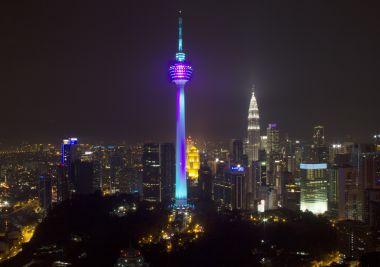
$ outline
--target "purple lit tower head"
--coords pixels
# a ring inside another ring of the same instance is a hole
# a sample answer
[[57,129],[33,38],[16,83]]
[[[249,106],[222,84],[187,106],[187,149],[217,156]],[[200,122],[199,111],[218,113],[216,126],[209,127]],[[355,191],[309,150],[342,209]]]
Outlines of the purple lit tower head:
[[193,70],[189,62],[185,61],[186,56],[182,49],[182,18],[180,15],[179,20],[178,52],[176,54],[175,61],[172,62],[169,68],[169,76],[171,81],[176,84],[177,92],[176,139],[176,179],[175,202],[175,206],[179,208],[187,207],[187,194],[186,171],[186,151],[185,128],[185,93],[184,91],[185,85],[191,78]]

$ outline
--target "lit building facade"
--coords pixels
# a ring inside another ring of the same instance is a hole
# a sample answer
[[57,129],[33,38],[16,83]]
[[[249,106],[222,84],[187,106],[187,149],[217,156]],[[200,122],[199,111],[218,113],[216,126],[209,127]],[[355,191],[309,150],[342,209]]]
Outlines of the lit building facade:
[[259,115],[259,111],[256,98],[254,93],[254,89],[253,87],[248,113],[248,121],[247,138],[247,142],[246,153],[248,156],[248,161],[249,165],[251,165],[253,161],[257,161],[259,157],[258,153],[260,146],[260,132]]
[[199,152],[197,148],[195,146],[191,146],[187,151],[187,162],[186,167],[188,175],[189,176],[187,177],[193,181],[197,181],[199,176],[200,162]]
[[187,206],[187,192],[186,169],[186,149],[185,126],[185,85],[191,78],[193,70],[189,62],[186,61],[186,56],[182,48],[182,17],[179,17],[179,27],[178,50],[175,57],[175,61],[169,66],[169,76],[171,81],[176,84],[177,92],[177,104],[176,111],[177,109],[176,122],[176,184],[175,197],[176,201],[175,205],[178,207],[183,207]]
[[64,139],[61,146],[61,161],[58,166],[57,175],[58,175],[57,180],[57,199],[59,203],[70,198],[74,189],[74,181],[73,162],[77,159],[77,155],[78,139],[71,137],[73,138]]
[[301,189],[300,195],[301,201],[301,205],[300,209],[303,211],[307,210],[315,214],[322,214],[327,211],[328,207],[328,194],[327,190],[328,186],[327,171],[327,164],[325,163],[314,164],[308,163],[300,163],[301,175],[301,183],[300,181]]

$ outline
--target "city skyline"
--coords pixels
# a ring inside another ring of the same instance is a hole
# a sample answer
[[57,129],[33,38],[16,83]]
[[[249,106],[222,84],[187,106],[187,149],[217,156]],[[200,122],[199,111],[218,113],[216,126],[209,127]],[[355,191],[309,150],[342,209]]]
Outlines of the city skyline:
[[[82,3],[20,6],[14,10],[17,15],[4,15],[5,23],[15,22],[4,34],[5,66],[4,79],[0,79],[0,85],[8,86],[0,110],[3,121],[0,139],[0,266],[115,266],[119,267],[176,266],[377,266],[380,261],[380,133],[376,113],[378,79],[375,75],[377,48],[362,49],[380,39],[366,32],[377,14],[367,5],[346,5],[294,2],[297,9],[276,1],[242,3],[176,3],[167,8],[171,1],[149,4],[128,1],[119,5],[92,2],[86,6]],[[371,39],[358,38],[355,32]],[[249,94],[244,93],[249,79]],[[172,43],[177,43],[175,55]]]
[[[378,19],[374,8],[349,1],[330,3],[329,9],[319,3],[300,3],[293,0],[296,12],[274,3],[242,3],[232,12],[224,2],[215,6],[210,2],[201,5],[196,3],[183,3],[184,17],[188,18],[187,31],[192,52],[192,60],[200,70],[190,86],[188,109],[188,134],[207,139],[225,139],[246,136],[246,110],[249,104],[252,83],[256,85],[256,95],[261,114],[261,128],[272,122],[278,123],[281,130],[293,138],[309,137],[314,125],[325,125],[327,138],[351,136],[356,139],[367,140],[380,129],[375,125],[376,115],[372,110],[379,95],[379,81],[374,71],[379,54],[379,38],[375,30]],[[10,142],[56,140],[66,136],[80,136],[92,141],[125,140],[129,142],[152,140],[174,140],[175,118],[172,92],[167,87],[167,80],[164,69],[174,47],[173,23],[178,5],[164,5],[156,3],[148,6],[138,3],[124,4],[103,10],[101,4],[96,2],[90,7],[78,5],[78,12],[74,12],[66,4],[38,7],[25,5],[24,9],[12,4],[2,4],[5,22],[2,26],[5,41],[0,46],[4,54],[1,65],[3,76],[0,85],[7,99],[0,108],[3,125],[0,142]]]

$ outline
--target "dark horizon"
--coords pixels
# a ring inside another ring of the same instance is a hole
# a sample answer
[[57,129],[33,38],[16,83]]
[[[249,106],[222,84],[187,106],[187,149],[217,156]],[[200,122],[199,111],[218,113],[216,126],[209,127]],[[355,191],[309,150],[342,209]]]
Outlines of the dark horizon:
[[[327,139],[344,138],[349,135],[356,140],[369,141],[373,134],[380,132],[376,107],[380,95],[378,74],[380,50],[378,3],[359,3],[355,1],[314,2],[288,1],[286,5],[280,1],[242,1],[233,8],[227,3],[210,1],[199,3],[183,1],[181,7],[184,11],[184,49],[194,68],[194,78],[187,86],[187,134],[206,139],[221,140],[246,137],[247,116],[252,84],[256,87],[255,91],[260,111],[262,135],[270,122],[277,122],[282,133],[288,132],[290,138],[311,138],[313,125],[325,125]],[[2,124],[0,143],[39,142],[59,142],[62,137],[75,136],[93,142],[116,140],[125,140],[129,143],[145,141],[174,141],[175,129],[175,87],[167,80],[167,68],[176,51],[178,2],[166,1],[158,3],[135,2],[103,3],[95,0],[89,4],[68,1],[62,4],[40,1],[21,4],[3,1],[0,5],[2,40],[0,44],[1,68],[0,88],[3,93],[0,115]]]

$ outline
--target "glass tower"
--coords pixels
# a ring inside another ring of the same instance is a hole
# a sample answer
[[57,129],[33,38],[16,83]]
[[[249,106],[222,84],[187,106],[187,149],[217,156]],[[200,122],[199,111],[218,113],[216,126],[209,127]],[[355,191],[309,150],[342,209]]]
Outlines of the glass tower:
[[259,157],[258,158],[258,153],[260,145],[260,132],[259,115],[259,111],[256,99],[254,92],[254,88],[253,87],[248,113],[248,129],[247,133],[248,137],[247,150],[246,152],[248,156],[249,165],[251,165],[253,161],[257,161]]
[[307,210],[315,214],[322,214],[327,211],[328,207],[328,191],[327,185],[328,181],[327,172],[327,164],[325,163],[312,164],[300,163],[301,175],[301,211],[306,211]]

